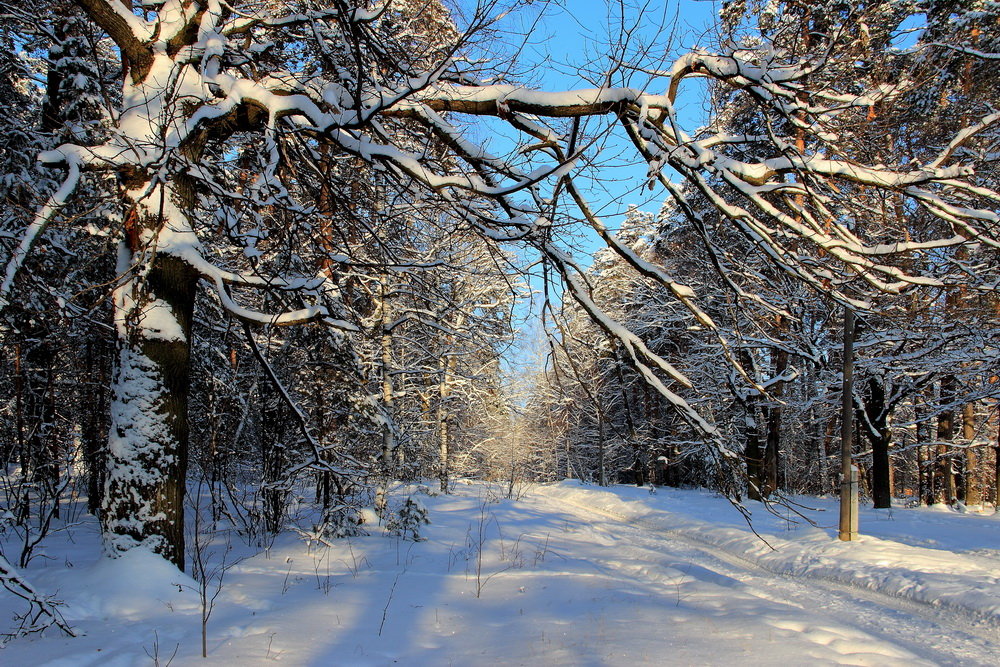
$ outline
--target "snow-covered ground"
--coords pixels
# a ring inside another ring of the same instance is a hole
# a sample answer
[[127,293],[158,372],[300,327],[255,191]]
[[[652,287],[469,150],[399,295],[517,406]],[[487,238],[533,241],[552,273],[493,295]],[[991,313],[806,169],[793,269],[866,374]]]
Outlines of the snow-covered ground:
[[[432,513],[425,541],[413,542],[377,533],[309,547],[296,535],[283,535],[266,552],[254,555],[237,543],[227,559],[248,556],[226,572],[208,627],[208,661],[201,660],[201,610],[195,582],[154,556],[137,552],[116,561],[98,559],[97,527],[90,522],[54,536],[26,573],[37,587],[65,601],[64,615],[84,636],[18,639],[0,651],[0,665],[110,665],[187,664],[254,665],[275,662],[292,665],[609,664],[998,664],[1000,649],[1000,515],[965,513],[936,508],[861,511],[862,539],[849,545],[836,540],[836,500],[797,498],[818,527],[774,515],[752,502],[754,535],[730,503],[705,491],[619,487],[603,489],[566,482],[530,488],[521,500],[503,500],[487,484],[459,484],[454,496],[420,496]],[[0,597],[3,620],[18,608],[17,599]],[[210,567],[221,562],[222,544],[210,549]]]

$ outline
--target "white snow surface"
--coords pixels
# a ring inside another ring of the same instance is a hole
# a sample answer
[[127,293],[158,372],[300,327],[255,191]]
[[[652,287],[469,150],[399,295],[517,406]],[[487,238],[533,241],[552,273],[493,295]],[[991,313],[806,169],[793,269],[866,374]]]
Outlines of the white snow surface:
[[[293,534],[282,535],[262,554],[234,540],[233,555],[246,556],[228,572],[208,626],[208,660],[200,658],[200,609],[194,581],[154,555],[137,549],[114,561],[100,557],[96,522],[86,522],[50,537],[45,552],[24,572],[38,588],[64,601],[64,617],[85,636],[73,639],[49,630],[46,636],[15,640],[0,651],[0,665],[132,665],[165,664],[176,650],[172,665],[392,665],[850,664],[855,665],[995,664],[1000,651],[1000,519],[992,510],[960,513],[946,508],[861,509],[862,539],[846,544],[836,540],[837,499],[795,498],[815,527],[785,511],[770,514],[759,503],[748,503],[758,538],[728,501],[706,491],[618,486],[607,489],[565,482],[530,487],[520,500],[502,499],[502,489],[481,483],[457,483],[455,495],[420,497],[431,513],[423,542],[409,542],[370,526],[371,535],[309,545]],[[19,609],[17,599],[0,596],[3,619]],[[393,488],[390,502],[398,507],[413,489]],[[208,554],[218,562],[225,545],[216,543]]]

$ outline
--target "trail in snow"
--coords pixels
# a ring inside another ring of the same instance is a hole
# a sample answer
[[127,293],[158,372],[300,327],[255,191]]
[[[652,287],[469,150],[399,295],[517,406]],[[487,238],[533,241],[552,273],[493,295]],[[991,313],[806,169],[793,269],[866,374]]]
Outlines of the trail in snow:
[[[746,557],[725,551],[698,539],[697,533],[679,530],[664,530],[649,520],[630,520],[627,516],[586,506],[567,498],[557,498],[558,502],[595,529],[614,536],[616,540],[630,545],[629,549],[641,552],[637,556],[662,568],[678,568],[678,561],[689,564],[687,571],[692,578],[710,581],[730,582],[744,592],[770,602],[786,605],[814,614],[818,611],[824,618],[869,634],[887,643],[905,646],[925,660],[938,664],[995,665],[1000,653],[1000,627],[973,614],[951,609],[942,609],[902,598],[815,577],[790,575],[772,572]],[[802,631],[808,632],[808,621],[801,623]]]

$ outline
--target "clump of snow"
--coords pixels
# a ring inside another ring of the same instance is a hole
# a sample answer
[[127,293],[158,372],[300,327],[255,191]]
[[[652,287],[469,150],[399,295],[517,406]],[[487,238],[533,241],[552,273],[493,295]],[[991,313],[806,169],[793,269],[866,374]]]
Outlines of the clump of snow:
[[187,613],[200,609],[196,582],[162,557],[146,549],[134,548],[116,558],[102,557],[91,566],[76,569],[73,575],[62,582],[57,595],[66,603],[65,616],[72,622],[87,620],[112,621],[135,621],[172,613]]

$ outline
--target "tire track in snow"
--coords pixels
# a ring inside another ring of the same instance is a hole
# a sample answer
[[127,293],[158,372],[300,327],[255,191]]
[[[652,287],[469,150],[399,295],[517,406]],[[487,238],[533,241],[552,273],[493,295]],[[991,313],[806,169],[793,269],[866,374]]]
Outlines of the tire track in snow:
[[[543,494],[546,499],[587,513],[571,512],[575,517],[608,534],[617,534],[608,526],[601,526],[593,520],[595,515],[603,516],[631,529],[643,544],[630,537],[630,544],[653,552],[658,565],[676,567],[670,560],[688,557],[697,568],[710,570],[715,576],[740,582],[744,592],[764,600],[815,611],[822,603],[822,614],[842,625],[859,630],[894,645],[900,645],[919,651],[920,655],[938,664],[995,665],[1000,654],[1000,627],[972,611],[960,607],[934,605],[823,577],[795,575],[772,569],[754,560],[726,550],[692,535],[687,530],[665,528],[648,520],[632,518],[609,510],[590,507],[565,498]],[[625,570],[624,574],[635,578],[637,573]],[[717,583],[713,577],[701,580]]]

